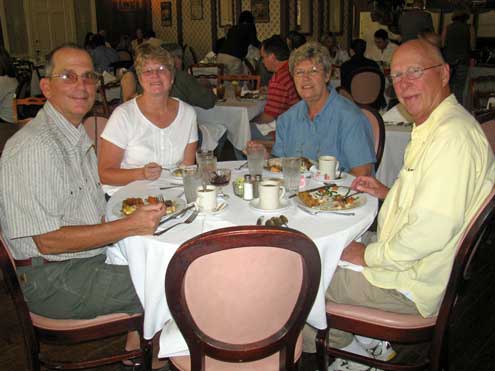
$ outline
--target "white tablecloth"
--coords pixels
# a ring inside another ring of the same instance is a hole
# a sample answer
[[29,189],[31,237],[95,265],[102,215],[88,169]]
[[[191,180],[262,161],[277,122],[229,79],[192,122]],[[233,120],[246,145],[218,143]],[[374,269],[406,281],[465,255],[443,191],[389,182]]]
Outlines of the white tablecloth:
[[[167,266],[177,248],[185,241],[199,234],[211,230],[236,225],[254,225],[261,213],[251,208],[248,203],[232,194],[232,187],[229,183],[223,190],[231,196],[228,200],[229,205],[222,213],[215,216],[199,216],[192,224],[179,226],[159,237],[147,236],[137,236],[124,239],[107,249],[107,263],[116,264],[128,264],[132,280],[145,311],[144,330],[144,337],[149,339],[162,329],[159,357],[167,357],[173,355],[188,354],[187,346],[171,317],[164,291],[164,282]],[[354,210],[355,216],[342,216],[331,214],[310,215],[294,206],[291,200],[290,208],[281,212],[289,218],[288,226],[301,231],[309,236],[315,243],[319,251],[322,265],[321,279],[317,296],[307,321],[312,326],[322,329],[326,327],[325,300],[325,292],[335,271],[344,247],[365,232],[372,223],[377,211],[377,199],[366,195],[366,204]],[[115,214],[122,200],[130,196],[143,195],[154,195],[160,192],[159,186],[169,183],[165,177],[154,182],[138,181],[124,187],[111,198],[107,206],[107,218],[111,220],[116,218]],[[161,191],[167,198],[174,197],[181,189]],[[233,168],[243,162],[225,162],[220,165]],[[233,172],[232,179],[242,176],[247,170]],[[348,175],[343,182],[349,184],[353,178]],[[318,184],[309,181],[307,189]]]
[[227,137],[234,147],[242,151],[245,149],[247,143],[251,138],[250,126],[249,121],[255,117],[263,111],[266,100],[237,100],[229,96],[225,102],[218,102],[212,109],[206,109],[195,107],[197,115],[198,124],[204,126],[215,126],[220,125],[226,128],[227,132]]
[[376,174],[377,179],[388,187],[391,187],[395,181],[403,165],[404,154],[406,147],[410,140],[412,126],[401,126],[387,125],[385,133],[385,145],[381,163]]

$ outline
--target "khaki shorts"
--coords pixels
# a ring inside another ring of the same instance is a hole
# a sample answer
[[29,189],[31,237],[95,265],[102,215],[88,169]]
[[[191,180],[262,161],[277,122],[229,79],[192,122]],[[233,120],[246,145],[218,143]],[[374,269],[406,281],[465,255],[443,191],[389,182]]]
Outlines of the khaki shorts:
[[18,268],[17,272],[23,293],[28,306],[31,312],[54,319],[87,319],[96,317],[100,315],[115,313],[142,313],[143,309],[138,298],[131,280],[128,266],[105,264],[106,255],[99,255],[91,258],[75,259],[53,263],[36,265]]

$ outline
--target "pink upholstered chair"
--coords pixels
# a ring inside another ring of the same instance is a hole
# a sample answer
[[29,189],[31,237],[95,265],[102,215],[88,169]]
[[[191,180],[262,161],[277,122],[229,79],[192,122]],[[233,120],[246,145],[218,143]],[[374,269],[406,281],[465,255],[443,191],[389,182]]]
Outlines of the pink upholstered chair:
[[484,132],[495,154],[495,110],[490,110],[492,111],[484,112],[484,113],[477,116],[477,120],[479,121]]
[[354,101],[358,104],[371,106],[376,109],[381,108],[385,103],[383,94],[385,87],[385,79],[381,70],[371,67],[363,67],[352,72],[350,89],[350,93]]
[[337,304],[331,302],[327,302],[327,317],[328,327],[338,329],[360,335],[386,340],[392,342],[413,344],[418,343],[430,342],[429,355],[413,364],[402,364],[382,361],[365,357],[330,347],[326,344],[327,330],[319,331],[316,341],[320,370],[327,370],[326,356],[344,358],[384,370],[403,370],[411,371],[428,369],[434,371],[443,369],[448,370],[444,341],[444,337],[454,307],[460,294],[459,288],[463,282],[469,279],[471,274],[470,265],[479,245],[481,238],[485,237],[490,220],[494,216],[495,200],[495,187],[473,219],[460,241],[456,257],[454,261],[448,285],[437,316],[425,319],[421,316],[397,314],[358,306]]
[[206,233],[188,241],[179,248],[168,266],[165,284],[167,300],[172,314],[188,345],[191,357],[170,357],[173,366],[180,370],[213,370],[217,371],[246,370],[295,370],[295,364],[300,358],[302,351],[302,338],[300,334],[316,295],[320,280],[321,263],[316,246],[308,237],[297,231],[285,228],[243,226],[221,229]]
[[101,144],[100,136],[104,129],[106,125],[108,120],[106,117],[94,114],[89,116],[84,119],[83,124],[87,134],[94,144],[97,156],[99,156]]
[[374,138],[375,146],[376,161],[375,166],[375,171],[377,171],[382,159],[384,149],[385,141],[385,128],[383,120],[379,112],[369,106],[365,105],[358,105],[367,118],[372,128]]
[[4,280],[16,311],[17,317],[24,339],[26,362],[26,371],[41,371],[41,365],[47,368],[61,370],[90,368],[119,362],[126,359],[131,359],[139,357],[143,358],[146,371],[151,369],[151,342],[142,341],[142,350],[126,351],[116,354],[95,359],[68,362],[51,360],[40,352],[40,343],[64,345],[73,345],[119,335],[123,335],[130,331],[138,331],[142,334],[143,314],[130,315],[121,313],[100,316],[90,320],[63,320],[53,319],[30,313],[21,290],[17,277],[13,260],[0,232],[0,266]]

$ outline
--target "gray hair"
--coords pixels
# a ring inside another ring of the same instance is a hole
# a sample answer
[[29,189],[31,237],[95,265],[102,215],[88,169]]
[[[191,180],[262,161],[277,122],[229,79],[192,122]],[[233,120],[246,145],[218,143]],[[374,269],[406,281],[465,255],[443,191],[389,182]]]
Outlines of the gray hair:
[[163,48],[154,46],[148,43],[142,43],[136,50],[136,56],[134,64],[137,74],[140,75],[144,66],[146,62],[151,60],[156,61],[165,66],[170,72],[173,78],[175,75],[175,66],[173,58],[169,52]]
[[325,75],[331,73],[331,62],[330,55],[328,49],[319,43],[312,41],[304,44],[292,52],[289,58],[289,68],[291,75],[293,75],[295,66],[300,63],[306,60],[312,60],[316,64],[322,64]]
[[86,49],[74,43],[65,43],[58,46],[51,51],[50,52],[47,57],[47,62],[45,68],[45,76],[51,76],[53,72],[55,66],[54,65],[54,55],[59,51],[63,49],[72,49],[81,51],[88,55],[88,56],[92,64],[92,59],[90,55]]

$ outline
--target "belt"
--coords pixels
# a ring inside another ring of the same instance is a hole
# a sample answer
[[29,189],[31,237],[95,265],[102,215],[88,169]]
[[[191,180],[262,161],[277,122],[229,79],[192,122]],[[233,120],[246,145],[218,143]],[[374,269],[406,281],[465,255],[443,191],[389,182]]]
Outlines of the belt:
[[47,260],[44,258],[38,257],[40,258],[31,258],[20,260],[16,260],[14,259],[15,266],[17,267],[21,267],[32,266],[33,264],[33,259],[35,259],[39,261],[43,264],[55,263],[59,261],[51,261]]

